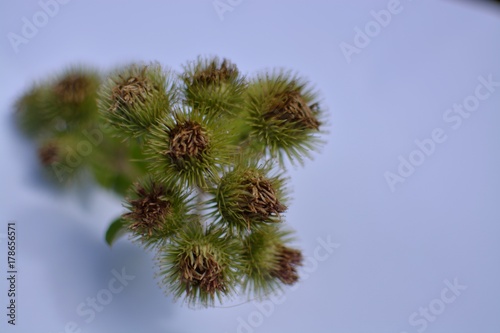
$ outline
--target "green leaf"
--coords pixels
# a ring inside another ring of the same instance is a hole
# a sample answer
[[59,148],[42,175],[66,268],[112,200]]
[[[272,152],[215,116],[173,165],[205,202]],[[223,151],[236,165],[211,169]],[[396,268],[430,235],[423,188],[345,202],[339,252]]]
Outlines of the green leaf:
[[105,239],[108,245],[111,246],[114,242],[115,241],[122,236],[127,233],[127,230],[125,226],[125,222],[121,216],[120,217],[114,220],[110,225],[107,230],[105,235]]

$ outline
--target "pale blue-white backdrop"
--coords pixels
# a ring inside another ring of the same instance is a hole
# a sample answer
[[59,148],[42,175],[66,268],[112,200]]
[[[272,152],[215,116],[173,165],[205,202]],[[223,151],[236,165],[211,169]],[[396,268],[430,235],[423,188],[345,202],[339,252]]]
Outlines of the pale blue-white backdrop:
[[[500,331],[500,71],[500,8],[473,1],[432,0],[280,1],[221,0],[187,1],[59,1],[13,0],[0,2],[0,172],[0,237],[5,235],[8,221],[17,221],[18,265],[17,326],[7,325],[6,238],[0,238],[0,327],[2,332],[354,332],[472,332],[493,333]],[[120,199],[87,183],[83,189],[56,190],[42,177],[33,144],[18,133],[12,119],[14,100],[33,82],[74,63],[85,63],[106,70],[131,61],[158,61],[175,69],[201,54],[229,57],[247,74],[277,66],[295,70],[313,82],[329,110],[329,132],[326,146],[301,168],[290,168],[293,196],[286,222],[297,231],[298,243],[308,258],[300,284],[280,298],[257,304],[251,302],[227,308],[193,310],[164,296],[154,280],[151,256],[125,239],[109,250],[102,238],[108,222],[122,211]],[[75,310],[90,298],[105,295],[114,270],[135,277],[94,315],[79,315]]]

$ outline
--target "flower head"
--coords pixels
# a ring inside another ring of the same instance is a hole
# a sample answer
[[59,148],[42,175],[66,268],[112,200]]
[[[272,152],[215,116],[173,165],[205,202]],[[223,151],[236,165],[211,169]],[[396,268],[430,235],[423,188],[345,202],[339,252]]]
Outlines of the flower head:
[[288,72],[281,71],[270,74],[260,75],[250,83],[246,96],[246,123],[248,127],[248,133],[246,139],[249,143],[249,151],[261,157],[278,158],[283,166],[285,156],[292,162],[297,161],[302,162],[304,156],[308,157],[311,151],[317,149],[321,142],[318,137],[322,123],[323,113],[320,107],[315,93],[307,86],[306,81]]
[[52,78],[35,85],[15,103],[22,128],[29,134],[47,137],[81,128],[97,120],[98,115],[97,108],[97,91],[100,84],[100,77],[96,70],[78,67],[71,67]]
[[217,179],[218,175],[229,162],[232,155],[231,140],[231,134],[228,129],[227,124],[208,119],[197,113],[190,113],[188,109],[177,110],[171,117],[164,119],[153,128],[147,144],[148,153],[151,161],[151,170],[158,178],[167,183],[174,183],[179,185],[205,188]]
[[275,223],[281,221],[280,214],[286,211],[287,207],[283,202],[286,200],[284,185],[284,179],[279,176],[271,175],[271,169],[267,166],[258,167],[254,165],[247,166],[243,165],[239,165],[232,170],[225,173],[222,177],[217,187],[214,191],[213,207],[217,209],[213,215],[220,214],[219,223],[221,224],[242,233],[246,233],[250,229],[258,227],[264,223]]
[[283,285],[292,285],[297,282],[299,278],[297,270],[297,266],[302,265],[302,254],[299,250],[288,247],[287,244],[293,240],[290,237],[290,232],[281,229],[274,225],[268,225],[256,230],[255,230],[245,237],[244,244],[244,251],[242,256],[242,260],[244,267],[242,271],[243,279],[242,286],[247,292],[254,295],[259,298],[277,290]]
[[178,188],[173,188],[159,182],[151,178],[147,178],[141,182],[135,183],[132,195],[128,199],[126,207],[128,208],[129,212],[123,215],[127,227],[132,233],[133,237],[148,247],[151,245],[159,246],[167,241],[178,229],[182,227],[188,217],[190,206],[188,200],[188,195]]
[[97,92],[101,82],[100,76],[95,70],[76,67],[72,67],[67,70],[58,76],[46,87],[47,91],[44,95],[45,102],[41,103],[44,107],[46,114],[54,120],[60,123],[55,125],[69,132],[97,121],[98,116],[97,103]]
[[117,131],[118,135],[124,138],[146,136],[151,127],[164,117],[169,114],[173,106],[177,101],[177,89],[173,82],[172,74],[168,71],[164,71],[159,64],[154,63],[147,65],[134,64],[118,70],[110,76],[101,89],[99,108],[101,113]]
[[184,84],[184,92],[186,104],[194,108],[197,112],[203,112],[205,116],[216,117],[221,117],[234,116],[242,112],[243,93],[246,88],[246,81],[241,75],[236,65],[225,59],[221,60],[215,56],[208,58],[199,58],[195,61],[190,63],[186,66],[182,77]]
[[196,219],[184,228],[173,238],[171,243],[165,245],[161,250],[158,256],[158,261],[160,269],[159,274],[162,278],[161,283],[168,291],[173,292],[176,297],[185,296],[187,301],[192,304],[198,303],[204,306],[212,305],[216,298],[220,300],[231,293],[238,282],[238,273],[240,265],[241,244],[236,239],[229,237],[221,230],[210,227],[205,231]]

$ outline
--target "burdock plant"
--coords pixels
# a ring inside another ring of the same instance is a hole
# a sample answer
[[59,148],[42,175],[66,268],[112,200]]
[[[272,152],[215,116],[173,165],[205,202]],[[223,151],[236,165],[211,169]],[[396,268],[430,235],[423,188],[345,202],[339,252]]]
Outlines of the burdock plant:
[[[102,146],[107,156],[89,157],[89,165],[112,171],[121,168],[111,161],[114,155],[112,143],[118,141],[127,163],[120,167],[130,171],[125,174],[134,181],[125,196],[125,212],[111,224],[106,234],[106,240],[111,245],[120,235],[128,233],[133,241],[156,253],[157,273],[160,284],[168,294],[183,298],[191,305],[211,306],[233,295],[245,294],[249,297],[261,298],[299,280],[298,268],[302,261],[302,252],[292,246],[292,231],[284,226],[289,196],[285,166],[288,162],[301,164],[319,145],[324,123],[324,114],[316,95],[307,81],[295,74],[283,70],[260,73],[253,77],[244,76],[233,62],[215,57],[200,58],[185,65],[182,73],[175,73],[157,63],[137,63],[116,69],[104,79],[93,73],[70,72],[51,85],[50,89],[37,87],[23,97],[18,104],[22,112],[32,114],[41,125],[63,129],[45,136],[39,154],[42,163],[47,166],[61,161],[66,140],[67,128],[74,126],[73,117],[81,116],[78,126],[101,126],[109,134]],[[28,116],[24,128],[37,128]],[[59,109],[51,104],[76,105]],[[64,125],[58,124],[57,117],[64,120]],[[40,109],[44,112],[36,113],[31,109]],[[134,168],[141,171],[132,176]]]

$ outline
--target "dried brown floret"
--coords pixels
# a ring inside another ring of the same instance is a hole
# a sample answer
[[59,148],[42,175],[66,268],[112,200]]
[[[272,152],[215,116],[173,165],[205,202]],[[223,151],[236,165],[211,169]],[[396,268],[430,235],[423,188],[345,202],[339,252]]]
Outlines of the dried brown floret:
[[67,103],[80,103],[84,101],[88,94],[89,88],[91,83],[88,77],[78,74],[72,74],[65,77],[57,83],[54,87],[54,91],[60,100]]
[[216,61],[212,61],[208,67],[200,71],[195,72],[192,79],[192,84],[197,85],[203,85],[218,84],[226,82],[238,74],[238,71],[235,65],[224,59],[220,66],[217,65]]
[[130,219],[132,222],[129,227],[133,232],[150,236],[156,231],[160,230],[165,219],[171,212],[171,203],[163,197],[167,194],[167,192],[164,186],[153,183],[149,191],[137,183],[136,188],[136,193],[139,198],[129,201],[131,212],[124,215],[124,217]]
[[189,256],[184,257],[180,264],[181,277],[181,281],[186,284],[186,290],[189,295],[191,287],[198,286],[205,292],[213,296],[217,291],[226,292],[227,289],[224,283],[224,279],[222,267],[217,262],[211,255],[203,255],[195,251]]
[[244,214],[249,221],[254,218],[258,218],[262,220],[266,220],[273,215],[278,215],[287,209],[286,205],[281,204],[277,197],[277,194],[270,181],[261,175],[248,172],[242,185],[246,187],[247,194],[243,196],[240,205]]
[[114,111],[121,106],[125,106],[127,107],[132,106],[137,103],[144,103],[149,95],[154,91],[154,87],[145,75],[146,67],[142,71],[140,75],[136,76],[131,76],[127,78],[120,77],[121,81],[112,88],[112,103],[110,107],[110,111]]
[[39,158],[42,164],[46,166],[50,165],[55,162],[59,161],[60,150],[57,144],[53,142],[48,142],[40,147],[38,151]]
[[186,121],[186,122],[178,124],[170,131],[170,146],[167,154],[175,161],[183,160],[187,158],[196,158],[201,159],[203,153],[207,150],[209,143],[208,137],[206,132],[200,124],[190,121]]
[[317,104],[315,104],[308,106],[306,102],[298,91],[286,91],[276,96],[268,111],[263,115],[267,119],[276,119],[285,121],[295,125],[300,128],[319,130],[320,123],[316,118],[314,112],[317,108]]
[[288,285],[292,285],[297,282],[299,278],[296,267],[301,265],[303,257],[301,252],[298,250],[289,248],[282,245],[279,245],[277,249],[277,265],[275,269],[271,271],[271,275],[279,279],[283,283]]

